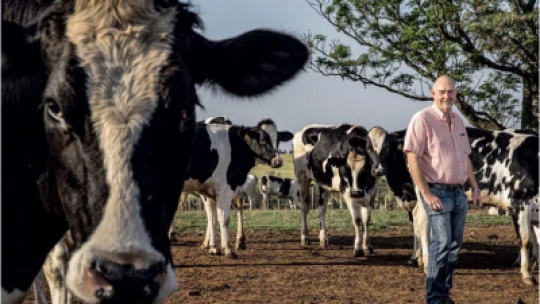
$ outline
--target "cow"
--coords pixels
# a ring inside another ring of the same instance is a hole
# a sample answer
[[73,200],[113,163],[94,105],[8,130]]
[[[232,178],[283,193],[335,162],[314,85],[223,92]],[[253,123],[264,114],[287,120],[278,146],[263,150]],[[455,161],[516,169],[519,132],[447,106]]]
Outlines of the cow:
[[373,144],[378,152],[381,167],[389,187],[397,201],[398,207],[407,212],[409,217],[409,221],[413,229],[414,241],[413,254],[409,260],[409,265],[418,265],[417,259],[420,255],[419,248],[420,231],[415,230],[413,213],[418,212],[415,208],[417,203],[417,197],[414,183],[409,172],[406,157],[402,150],[403,142],[405,135],[405,131],[401,130],[393,132],[389,132],[380,126],[374,126],[368,131]]
[[[472,150],[470,157],[477,181],[483,190],[481,194],[483,205],[496,207],[511,214],[520,246],[520,259],[522,278],[526,284],[534,284],[529,271],[529,245],[537,239],[531,239],[531,212],[535,209],[534,205],[538,199],[538,137],[535,133],[519,130],[489,131],[471,127],[466,128]],[[416,204],[418,195],[415,188],[415,194],[410,196],[409,210],[413,206],[412,216],[415,239],[412,261],[418,258],[418,265],[425,267],[423,271],[427,273],[428,232],[427,217],[423,204]],[[406,163],[398,166],[386,164],[382,155],[381,160],[382,168],[394,169],[396,173],[389,172],[387,176],[389,186],[393,190],[410,183],[410,175],[406,177],[407,183],[396,179],[390,176],[401,175],[408,170]],[[398,146],[393,153],[400,154],[396,150],[402,149],[398,144],[402,142],[406,129],[386,134],[392,143],[390,134],[396,134]],[[467,200],[472,201],[471,189],[466,185]],[[537,255],[537,248],[533,247],[533,255]],[[417,245],[420,240],[421,247]],[[528,261],[523,261],[524,257]]]
[[[279,143],[290,141],[294,135],[288,131],[278,131],[275,122],[270,119],[263,119],[254,127],[218,124],[198,124],[189,163],[183,192],[195,193],[203,197],[208,223],[206,236],[201,248],[217,255],[222,253],[231,258],[237,258],[237,256],[229,246],[228,233],[228,223],[232,204],[237,211],[238,232],[235,249],[245,249],[245,238],[243,228],[243,208],[239,197],[242,186],[246,181],[249,171],[257,164],[268,165],[275,169],[282,166],[282,160],[278,152]],[[220,226],[221,242],[221,248],[216,247],[216,216]]]
[[48,254],[69,228],[72,233],[75,249],[69,260],[66,276],[66,286],[78,298],[89,303],[150,303],[162,301],[179,288],[173,268],[167,231],[173,218],[185,177],[195,129],[195,107],[200,105],[195,86],[206,84],[243,98],[259,96],[289,82],[306,66],[309,56],[308,47],[298,38],[272,30],[253,30],[225,40],[211,41],[195,31],[203,24],[188,4],[174,0],[58,0],[54,1],[6,0],[2,2],[2,175],[10,178],[2,178],[2,303],[21,303]]
[[[328,197],[331,192],[339,192],[345,200],[352,217],[355,229],[354,256],[364,256],[366,250],[373,254],[373,250],[369,243],[368,227],[376,193],[377,184],[377,177],[383,174],[378,157],[367,131],[364,127],[350,124],[330,125],[311,124],[305,127],[294,135],[293,142],[293,153],[294,171],[299,187],[301,199],[302,220],[301,235],[301,245],[305,246],[309,245],[307,221],[307,215],[309,211],[310,193],[309,189],[311,180],[320,186],[319,207],[320,231],[319,238],[321,247],[328,247],[329,243],[325,223],[325,219]],[[360,224],[363,224],[364,232],[360,231]],[[359,243],[362,237],[362,245]]]
[[265,175],[260,178],[259,183],[259,190],[263,197],[262,202],[262,206],[265,206],[265,209],[269,209],[269,205],[270,197],[275,197],[279,199],[286,199],[290,201],[290,210],[296,210],[299,193],[298,183],[295,179],[283,178],[270,175]]

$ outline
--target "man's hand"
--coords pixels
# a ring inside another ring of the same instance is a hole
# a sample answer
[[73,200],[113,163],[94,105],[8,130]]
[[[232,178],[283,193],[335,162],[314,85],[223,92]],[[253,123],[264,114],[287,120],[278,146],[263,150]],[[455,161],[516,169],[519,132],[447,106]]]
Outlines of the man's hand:
[[431,210],[436,211],[443,211],[444,209],[443,205],[439,198],[437,196],[430,192],[426,192],[425,194],[422,194],[426,204],[428,205]]
[[474,191],[473,192],[473,201],[475,209],[478,209],[482,207],[481,194],[480,192]]

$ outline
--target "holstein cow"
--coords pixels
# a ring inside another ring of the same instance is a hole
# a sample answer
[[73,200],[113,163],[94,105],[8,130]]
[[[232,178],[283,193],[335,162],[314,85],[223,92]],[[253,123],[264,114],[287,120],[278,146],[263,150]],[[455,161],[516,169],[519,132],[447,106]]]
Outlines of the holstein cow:
[[[523,280],[526,284],[533,284],[529,269],[529,246],[537,239],[532,239],[531,220],[531,212],[538,199],[538,136],[525,132],[489,131],[471,127],[467,127],[467,134],[471,144],[472,152],[470,156],[477,181],[482,189],[482,200],[484,206],[493,206],[510,213],[513,219],[515,229],[520,245],[520,261]],[[413,214],[415,237],[415,256],[424,258],[418,261],[419,265],[424,267],[424,271],[427,272],[428,227],[426,215],[423,204],[418,204],[414,207]],[[468,187],[466,193],[471,202],[471,191]],[[405,171],[402,166],[398,167],[392,166],[401,172]],[[405,131],[400,131],[399,135],[402,140]],[[417,240],[421,240],[422,247],[418,247]],[[537,255],[537,248],[533,248],[533,254]],[[416,201],[417,194],[411,201]]]
[[195,129],[195,107],[199,103],[194,85],[208,83],[238,96],[246,97],[260,95],[291,79],[304,67],[308,58],[308,48],[300,40],[285,34],[268,30],[256,30],[222,41],[209,41],[194,30],[202,23],[186,4],[171,0],[63,0],[53,1],[5,0],[2,6],[2,177],[2,209],[2,303],[18,303],[22,301],[50,251],[68,229],[72,232],[75,249],[69,260],[66,276],[67,287],[75,296],[88,303],[149,303],[163,300],[177,288],[167,232],[174,215],[185,176]]
[[[365,128],[348,124],[342,124],[337,126],[323,125],[308,125],[294,135],[293,139],[294,169],[300,190],[302,215],[301,245],[309,245],[307,221],[307,215],[309,211],[310,194],[309,187],[312,180],[319,185],[320,192],[319,207],[320,229],[320,243],[321,247],[327,247],[329,243],[325,223],[325,217],[328,199],[330,192],[340,192],[345,200],[352,217],[355,230],[354,256],[363,256],[366,250],[373,252],[368,240],[368,226],[376,192],[376,177],[382,174],[377,153],[374,148]],[[362,234],[360,229],[362,222],[364,230]],[[362,237],[362,246],[359,245]]]
[[267,209],[269,209],[269,205],[270,197],[275,197],[279,199],[286,199],[290,201],[290,210],[296,210],[297,202],[299,198],[299,192],[298,183],[295,179],[283,178],[270,175],[265,175],[260,178],[259,183],[259,190],[263,197],[262,201],[262,205]]
[[417,203],[417,196],[415,192],[415,186],[408,170],[407,161],[402,149],[405,131],[388,132],[380,126],[376,126],[369,130],[369,135],[376,150],[379,154],[379,158],[383,173],[386,179],[390,189],[394,195],[399,207],[407,212],[409,216],[409,220],[413,227],[414,243],[413,253],[408,264],[417,265],[417,257],[421,256],[419,245],[420,231],[415,230],[413,213],[417,211],[415,208]]
[[[210,124],[198,124],[192,149],[183,191],[195,193],[205,197],[204,202],[208,221],[207,232],[205,239],[201,247],[208,250],[212,254],[220,254],[222,250],[225,255],[233,258],[237,255],[230,249],[228,237],[228,224],[232,202],[237,211],[238,232],[237,236],[236,249],[245,249],[245,238],[243,230],[243,209],[238,196],[242,186],[246,181],[249,172],[256,164],[264,164],[276,168],[282,166],[282,160],[278,152],[279,143],[292,140],[293,134],[287,131],[278,132],[275,123],[269,119],[261,120],[255,127],[246,127],[234,125]],[[216,216],[220,226],[221,242],[221,250],[216,245]]]

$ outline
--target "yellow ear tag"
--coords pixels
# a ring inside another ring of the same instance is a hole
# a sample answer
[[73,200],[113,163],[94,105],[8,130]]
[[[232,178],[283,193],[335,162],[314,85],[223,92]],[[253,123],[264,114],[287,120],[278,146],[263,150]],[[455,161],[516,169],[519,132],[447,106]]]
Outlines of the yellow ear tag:
[[248,134],[245,134],[244,136],[244,140],[248,141],[249,139],[250,141],[250,138]]
[[400,144],[399,144],[397,148],[399,149],[397,150],[402,150],[402,146],[404,145]]

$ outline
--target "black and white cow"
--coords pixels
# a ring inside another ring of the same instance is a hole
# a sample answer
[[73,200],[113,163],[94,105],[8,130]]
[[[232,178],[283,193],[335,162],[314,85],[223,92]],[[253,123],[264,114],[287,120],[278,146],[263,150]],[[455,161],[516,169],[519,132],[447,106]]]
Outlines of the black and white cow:
[[2,6],[2,177],[2,207],[2,303],[18,303],[22,301],[50,251],[69,228],[73,236],[75,249],[70,257],[66,283],[69,290],[85,302],[149,303],[164,300],[178,287],[172,264],[167,231],[174,215],[185,176],[195,129],[195,106],[199,104],[195,85],[209,83],[240,97],[260,95],[291,79],[305,66],[309,50],[300,40],[285,34],[268,30],[255,30],[223,41],[211,41],[194,31],[201,23],[197,15],[189,10],[189,5],[173,0],[59,0],[55,1],[3,0]]
[[398,207],[406,211],[409,216],[409,220],[413,227],[414,243],[413,254],[408,264],[417,265],[417,260],[421,255],[419,245],[420,236],[419,235],[420,231],[415,229],[413,213],[417,212],[416,206],[417,204],[417,197],[414,183],[408,169],[406,157],[402,150],[405,134],[404,130],[389,132],[380,126],[376,126],[369,130],[369,135],[376,150],[379,151],[379,158],[381,166],[387,182],[398,204]]
[[[538,137],[534,133],[521,131],[512,132],[507,131],[489,131],[470,127],[466,127],[467,133],[471,144],[472,152],[470,156],[477,181],[482,189],[482,201],[484,206],[492,206],[509,212],[512,216],[520,245],[520,254],[521,272],[525,283],[529,284],[533,283],[529,270],[529,245],[538,240],[532,239],[531,220],[531,212],[538,209],[534,206],[538,199]],[[417,194],[409,195],[408,209],[413,208],[412,212],[415,240],[413,258],[423,258],[417,262],[427,272],[428,229],[426,213],[422,204],[416,204]],[[388,172],[387,177],[390,188],[394,191],[400,187],[408,187],[412,179],[403,173],[409,171],[405,163],[387,163],[384,154],[381,157],[381,163]],[[404,137],[406,129],[392,133],[386,133],[387,139],[383,139],[379,135],[379,141],[383,140],[391,147],[391,154],[399,155],[400,145]],[[466,193],[469,201],[472,201],[471,190],[467,189]],[[396,181],[395,175],[404,177]],[[535,255],[537,248],[532,248]],[[396,155],[395,159],[402,159]],[[532,223],[537,225],[537,221]],[[421,241],[421,246],[417,243]],[[526,258],[525,263],[522,258]]]
[[269,206],[270,197],[274,197],[280,199],[285,199],[290,201],[290,210],[296,210],[298,200],[300,195],[297,181],[293,179],[285,178],[269,175],[265,175],[260,178],[259,183],[259,190],[263,197],[262,201],[262,205],[268,210]]
[[[184,186],[183,191],[205,196],[203,200],[208,220],[207,233],[201,248],[208,249],[211,254],[220,254],[222,250],[225,255],[233,258],[237,255],[230,249],[228,237],[228,223],[232,203],[237,211],[238,232],[237,236],[236,249],[245,249],[245,238],[243,230],[243,209],[239,197],[242,185],[246,182],[249,171],[258,164],[268,165],[274,168],[282,167],[282,160],[278,152],[279,143],[292,140],[293,134],[287,131],[278,132],[275,123],[269,119],[261,120],[255,127],[246,127],[234,125],[212,124],[198,124],[189,162],[187,176]],[[220,226],[221,242],[221,250],[216,245],[216,218]]]
[[[376,177],[382,174],[382,169],[379,164],[379,159],[365,128],[348,124],[335,125],[307,125],[300,131],[296,133],[293,139],[293,151],[295,175],[299,185],[301,200],[302,219],[301,240],[301,245],[309,245],[307,221],[307,215],[309,211],[310,193],[309,188],[311,180],[319,185],[320,192],[319,207],[320,229],[320,243],[321,247],[327,247],[329,243],[325,223],[325,217],[328,199],[330,192],[339,192],[345,200],[352,217],[355,229],[354,256],[363,256],[366,250],[373,251],[369,243],[368,227],[376,193]],[[359,228],[362,223],[364,229],[363,234]],[[362,237],[362,247],[360,242]]]

